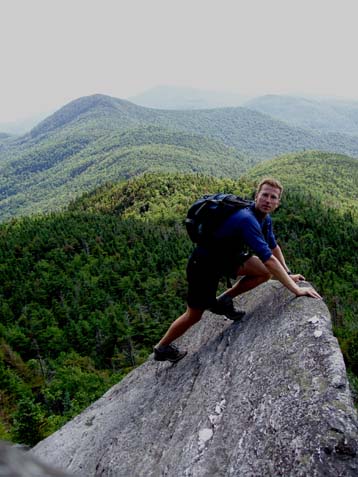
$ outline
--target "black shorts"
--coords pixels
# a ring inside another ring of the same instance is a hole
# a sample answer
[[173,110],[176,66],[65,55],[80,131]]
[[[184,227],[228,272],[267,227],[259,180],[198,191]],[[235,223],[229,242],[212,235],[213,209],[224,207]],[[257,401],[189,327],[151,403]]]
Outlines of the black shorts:
[[216,257],[205,249],[197,247],[193,252],[189,259],[187,267],[187,276],[188,286],[187,303],[189,307],[199,309],[210,309],[216,302],[216,294],[220,278],[224,276],[229,276],[236,279],[236,270],[252,255],[240,253],[231,261],[230,266],[223,266],[223,261]]

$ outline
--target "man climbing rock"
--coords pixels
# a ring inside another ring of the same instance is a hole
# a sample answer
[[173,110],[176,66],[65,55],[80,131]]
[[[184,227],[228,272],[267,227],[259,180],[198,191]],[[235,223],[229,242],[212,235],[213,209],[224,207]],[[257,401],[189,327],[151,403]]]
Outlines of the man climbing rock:
[[[239,320],[245,313],[234,308],[233,298],[260,285],[273,277],[278,280],[296,296],[307,296],[315,298],[322,298],[312,287],[299,287],[296,283],[306,278],[299,274],[292,274],[287,266],[282,252],[274,236],[270,214],[276,210],[280,203],[283,187],[279,181],[272,178],[265,178],[259,184],[256,191],[255,200],[252,205],[232,213],[216,230],[210,246],[200,245],[195,248],[189,259],[187,269],[188,291],[186,311],[172,323],[165,335],[154,348],[154,359],[158,361],[166,361],[177,362],[185,356],[187,352],[179,350],[172,342],[185,333],[189,328],[200,320],[205,310],[209,309],[215,313],[224,315],[235,321]],[[230,276],[239,279],[233,286],[226,290],[220,297],[216,298],[216,294],[220,278],[224,276]]]

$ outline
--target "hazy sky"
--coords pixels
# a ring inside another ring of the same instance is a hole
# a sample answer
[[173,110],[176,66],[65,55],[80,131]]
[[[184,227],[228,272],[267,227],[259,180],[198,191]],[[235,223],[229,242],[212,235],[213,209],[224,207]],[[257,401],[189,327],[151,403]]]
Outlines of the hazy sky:
[[240,92],[244,94],[299,93],[328,95],[358,99],[358,78],[357,57],[358,36],[357,19],[357,0],[0,0],[0,42],[1,46],[0,99],[0,122],[8,121],[57,108],[76,98],[95,93],[102,93],[125,99],[157,85],[187,86],[208,90]]

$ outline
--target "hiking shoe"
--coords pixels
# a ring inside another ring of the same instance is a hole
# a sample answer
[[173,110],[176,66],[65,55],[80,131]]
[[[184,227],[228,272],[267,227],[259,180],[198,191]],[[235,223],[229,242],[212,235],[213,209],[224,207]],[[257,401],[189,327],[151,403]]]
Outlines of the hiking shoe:
[[223,295],[216,299],[216,304],[209,310],[218,315],[223,315],[233,321],[239,321],[245,315],[245,311],[239,310],[234,307],[233,300],[229,295]]
[[159,361],[169,361],[173,363],[175,363],[184,358],[187,353],[187,351],[180,351],[175,345],[169,344],[171,345],[165,346],[159,345],[155,347],[154,348],[154,360]]

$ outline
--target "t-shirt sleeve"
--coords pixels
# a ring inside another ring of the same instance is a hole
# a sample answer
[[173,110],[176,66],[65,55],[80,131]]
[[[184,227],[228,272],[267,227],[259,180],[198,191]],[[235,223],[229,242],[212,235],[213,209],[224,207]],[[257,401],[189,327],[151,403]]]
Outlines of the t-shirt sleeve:
[[244,241],[260,259],[263,263],[271,257],[272,253],[271,247],[271,243],[266,242],[259,224],[256,220],[248,216],[243,219],[242,226],[242,237]]

